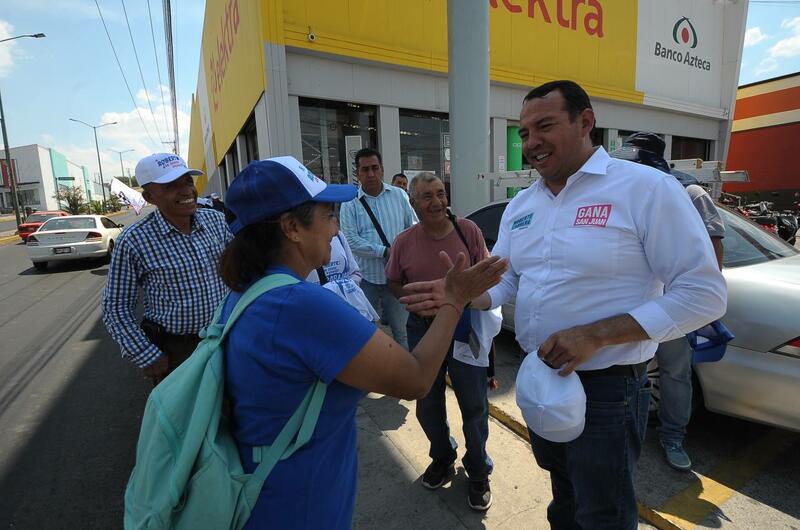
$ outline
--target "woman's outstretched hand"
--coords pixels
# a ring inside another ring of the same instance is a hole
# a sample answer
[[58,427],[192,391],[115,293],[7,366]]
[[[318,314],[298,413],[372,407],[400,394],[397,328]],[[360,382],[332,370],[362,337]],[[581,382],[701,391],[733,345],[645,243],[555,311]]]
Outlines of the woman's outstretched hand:
[[459,307],[463,307],[473,299],[477,297],[499,282],[502,275],[507,269],[508,263],[506,259],[494,256],[482,260],[471,267],[467,267],[467,257],[460,252],[454,264],[446,253],[442,251],[439,255],[441,260],[449,269],[445,278],[431,281],[417,282],[405,285],[404,290],[409,294],[401,298],[400,302],[407,305],[407,310],[427,317],[435,315],[439,307],[445,302],[452,303]]

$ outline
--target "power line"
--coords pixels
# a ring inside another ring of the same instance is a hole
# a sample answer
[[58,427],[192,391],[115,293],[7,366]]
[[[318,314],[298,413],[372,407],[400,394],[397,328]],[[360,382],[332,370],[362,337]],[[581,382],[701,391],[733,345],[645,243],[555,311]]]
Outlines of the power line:
[[167,49],[168,73],[169,77],[172,107],[174,139],[174,151],[176,154],[180,152],[180,148],[178,130],[177,109],[176,86],[174,69],[173,41],[172,36],[171,11],[170,0],[163,0],[164,20],[164,30]]
[[150,0],[147,0],[148,13],[152,39],[155,60],[156,62],[158,79],[162,105],[162,110],[164,115],[165,125],[168,129],[168,120],[166,110],[166,104],[164,98],[163,84],[161,76],[157,50],[151,9]]
[[144,121],[138,106],[136,103],[120,62],[112,40],[97,0],[95,0],[96,6],[111,47],[114,56],[127,89],[132,102],[133,103],[145,131],[152,144],[158,145],[153,139]]
[[153,109],[146,83],[144,79],[142,70],[134,40],[125,5],[124,0],[121,0],[121,2],[125,19],[132,45],[139,72],[149,109],[153,118],[155,126],[159,139],[163,141],[162,138]]

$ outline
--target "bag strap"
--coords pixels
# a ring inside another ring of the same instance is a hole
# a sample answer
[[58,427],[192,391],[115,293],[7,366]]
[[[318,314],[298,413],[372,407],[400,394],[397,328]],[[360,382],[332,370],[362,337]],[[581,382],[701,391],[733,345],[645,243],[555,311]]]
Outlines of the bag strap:
[[376,217],[368,204],[364,195],[363,194],[359,200],[363,206],[366,211],[378,234],[382,242],[387,248],[391,246]]
[[[298,283],[300,281],[288,274],[280,273],[269,275],[257,281],[245,291],[234,307],[224,326],[220,340],[222,342],[230,329],[244,310],[256,299],[265,293],[275,288]],[[214,322],[219,323],[219,319],[221,315],[223,303],[216,309]]]
[[316,270],[319,280],[321,286],[326,284],[329,281],[325,272],[324,266],[317,268]]
[[457,222],[456,216],[452,212],[448,207],[447,216],[450,221],[453,225],[456,232],[458,236],[466,248],[467,250],[470,261],[470,265],[475,265],[474,260],[472,255],[471,250],[464,235]]
[[284,460],[290,457],[310,440],[317,423],[327,389],[327,385],[318,379],[315,384],[309,389],[303,400],[278,435],[271,446],[261,446],[253,447],[253,461],[258,463],[252,478],[245,484],[245,495],[250,506],[254,506],[261,491],[264,482],[279,460]]

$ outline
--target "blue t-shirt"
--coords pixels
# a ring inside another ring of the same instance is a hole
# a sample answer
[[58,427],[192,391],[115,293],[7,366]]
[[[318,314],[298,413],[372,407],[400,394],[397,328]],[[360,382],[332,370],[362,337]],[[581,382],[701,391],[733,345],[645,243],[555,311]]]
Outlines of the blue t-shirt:
[[[375,333],[376,327],[335,294],[317,285],[301,281],[300,283],[271,290],[254,301],[239,318],[228,334],[226,349],[226,385],[233,407],[234,433],[245,470],[248,474],[256,468],[252,460],[252,446],[271,445],[318,377],[329,385],[315,430],[309,443],[286,460],[279,461],[267,479],[246,528],[306,529],[333,528],[350,529],[356,490],[357,469],[355,412],[363,391],[335,381],[336,377]],[[226,319],[241,295],[232,292],[223,314]],[[273,268],[268,273],[280,272],[297,276],[286,268]]]

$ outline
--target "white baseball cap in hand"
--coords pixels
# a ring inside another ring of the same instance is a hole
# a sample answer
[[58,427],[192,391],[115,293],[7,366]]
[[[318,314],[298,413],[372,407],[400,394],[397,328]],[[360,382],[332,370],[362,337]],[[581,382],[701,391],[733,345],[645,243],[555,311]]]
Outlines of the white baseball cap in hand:
[[586,409],[586,395],[578,375],[574,372],[565,377],[558,375],[558,370],[548,367],[538,356],[538,351],[534,350],[526,356],[518,372],[516,383],[516,397],[517,403],[529,428],[540,437],[553,442],[569,442],[579,437],[584,430]]

